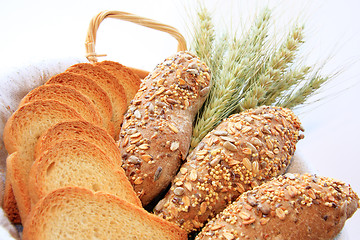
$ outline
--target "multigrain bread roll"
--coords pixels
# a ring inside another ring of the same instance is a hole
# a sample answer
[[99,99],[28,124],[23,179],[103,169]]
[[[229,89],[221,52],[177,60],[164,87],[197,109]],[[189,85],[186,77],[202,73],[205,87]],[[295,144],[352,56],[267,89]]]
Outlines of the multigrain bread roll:
[[46,85],[57,84],[74,88],[83,94],[83,95],[88,97],[93,102],[99,113],[103,121],[103,125],[104,127],[112,137],[115,137],[114,132],[114,126],[112,120],[113,111],[110,99],[108,95],[95,81],[88,77],[79,74],[68,72],[62,72],[52,77],[45,83]]
[[170,190],[154,209],[155,214],[177,224],[189,232],[197,230],[211,218],[224,209],[229,203],[237,198],[240,194],[269,180],[273,177],[284,173],[294,153],[298,140],[303,137],[299,133],[301,128],[299,120],[290,110],[277,107],[268,107],[264,106],[236,114],[222,121],[214,130],[209,133],[189,155],[186,162],[182,165],[179,172],[173,181]]
[[196,238],[197,240],[214,239],[277,239],[298,240],[333,239],[342,229],[346,220],[352,216],[359,206],[359,198],[348,185],[340,181],[334,179],[307,174],[294,174],[288,173],[272,180],[241,195],[235,202],[230,205],[207,224]]
[[168,186],[188,152],[194,117],[203,103],[209,90],[210,75],[208,67],[195,56],[187,52],[180,52],[168,58],[160,64],[143,80],[139,90],[125,115],[119,141],[123,159],[123,168],[134,187],[144,206],[154,199],[163,190]]
[[141,207],[141,202],[137,197],[120,164],[117,158],[112,158],[108,155],[99,147],[89,141],[77,139],[65,140],[59,142],[40,155],[34,162],[29,173],[29,178],[28,183],[30,196],[33,206],[43,197],[53,190],[67,186],[75,186],[87,188],[96,192],[100,191],[113,194],[135,205]]
[[106,240],[110,239],[123,240],[133,239],[160,240],[187,240],[187,233],[174,224],[168,222],[152,214],[141,208],[127,202],[111,194],[100,192],[94,192],[87,189],[76,187],[67,187],[58,189],[50,193],[44,198],[39,201],[32,211],[28,219],[24,225],[23,236],[23,240],[64,239],[101,239]]

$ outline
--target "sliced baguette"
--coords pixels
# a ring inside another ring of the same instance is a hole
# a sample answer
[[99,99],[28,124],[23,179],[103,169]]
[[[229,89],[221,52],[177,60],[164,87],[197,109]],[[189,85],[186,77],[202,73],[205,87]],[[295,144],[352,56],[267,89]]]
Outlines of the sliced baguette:
[[88,141],[92,143],[97,146],[105,152],[108,156],[119,164],[121,164],[121,154],[119,149],[116,144],[114,139],[103,129],[93,124],[86,121],[77,120],[75,121],[65,121],[54,125],[47,130],[43,134],[39,139],[35,148],[35,158],[39,157],[44,151],[51,148],[59,142],[64,140],[77,139]]
[[103,120],[104,127],[113,138],[114,136],[114,127],[111,121],[112,115],[112,107],[110,99],[106,92],[92,79],[82,75],[68,72],[63,72],[52,77],[44,84],[59,84],[70,87],[74,88],[90,99],[98,110]]
[[101,117],[94,104],[87,97],[83,95],[78,91],[76,89],[58,84],[52,85],[42,85],[34,89],[27,94],[20,102],[19,107],[27,103],[39,100],[55,100],[68,105],[73,108],[86,120],[99,126],[102,126],[102,121]]
[[76,139],[60,141],[51,148],[46,151],[36,159],[31,168],[29,175],[29,190],[31,199],[33,204],[37,203],[39,199],[43,197],[50,192],[56,189],[68,186],[75,186],[87,188],[97,192],[100,191],[110,193],[138,206],[142,205],[126,176],[118,160],[110,158],[105,152],[95,145],[87,141]]
[[94,64],[97,66],[99,66],[109,72],[116,77],[119,82],[124,88],[127,99],[127,104],[130,104],[130,102],[134,97],[140,87],[141,81],[138,75],[137,75],[128,68],[125,66],[117,62],[104,60],[106,61],[104,61],[98,62]]
[[22,223],[24,221],[31,208],[30,199],[27,186],[29,172],[34,159],[34,149],[38,139],[48,128],[56,123],[72,119],[75,120],[85,120],[74,109],[58,101],[52,100],[41,100],[29,103],[22,106],[9,118],[4,128],[3,139],[5,146],[9,154],[15,153],[17,157],[13,157],[10,162],[10,168],[7,169],[7,174],[12,173],[9,177],[13,190],[20,214]]
[[114,124],[115,139],[117,140],[120,131],[122,120],[123,122],[123,116],[127,108],[127,102],[124,88],[113,75],[109,73],[104,69],[98,66],[88,63],[80,63],[72,66],[67,69],[66,72],[78,73],[91,78],[107,93],[110,99],[112,105],[113,113],[112,120]]
[[40,200],[34,208],[24,226],[23,236],[23,240],[50,239],[139,239],[155,240],[169,239],[167,240],[187,239],[187,234],[177,226],[150,213],[111,194],[100,192],[94,192],[84,188],[72,187],[58,189],[50,193],[45,197]]

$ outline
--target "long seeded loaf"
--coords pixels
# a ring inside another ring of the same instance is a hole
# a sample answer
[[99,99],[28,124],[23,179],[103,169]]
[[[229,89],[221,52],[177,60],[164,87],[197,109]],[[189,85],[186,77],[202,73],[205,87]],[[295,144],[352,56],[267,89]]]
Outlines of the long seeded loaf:
[[31,204],[27,186],[28,180],[28,174],[34,159],[34,149],[38,139],[48,128],[57,123],[68,120],[85,120],[74,109],[58,101],[52,100],[42,100],[28,103],[17,109],[7,122],[4,129],[3,138],[5,147],[10,155],[14,153],[18,156],[11,159],[11,168],[7,169],[7,174],[11,179],[11,183],[21,218],[22,222],[25,220],[31,208]]
[[55,190],[39,201],[34,208],[24,226],[23,236],[23,240],[52,239],[115,239],[119,240],[123,239],[174,240],[187,240],[187,234],[177,226],[162,219],[152,214],[141,208],[127,202],[111,194],[100,192],[94,192],[87,189],[76,187],[68,187]]
[[114,131],[115,139],[117,140],[121,128],[121,124],[123,120],[123,116],[126,111],[127,107],[127,101],[125,92],[124,88],[113,75],[108,72],[104,69],[98,66],[88,63],[80,63],[72,66],[67,69],[66,72],[70,72],[80,74],[84,76],[88,77],[92,79],[106,92],[110,99],[112,106],[113,112],[112,121],[114,125]]
[[62,72],[50,78],[45,84],[59,84],[70,87],[74,88],[90,99],[98,110],[101,117],[103,121],[103,125],[104,127],[112,137],[115,137],[114,132],[114,126],[111,120],[112,116],[112,107],[110,99],[106,92],[92,79],[82,75],[68,72]]
[[125,116],[119,141],[123,160],[123,168],[134,187],[144,206],[148,204],[168,186],[188,153],[192,131],[192,126],[194,118],[205,99],[209,89],[210,76],[208,67],[195,56],[186,52],[180,52],[168,58],[156,67],[143,81]]
[[105,130],[86,121],[77,120],[75,121],[65,121],[54,125],[47,130],[42,135],[39,139],[35,148],[35,158],[48,149],[52,148],[57,143],[64,140],[77,139],[88,141],[97,146],[105,152],[109,157],[115,161],[120,165],[122,161],[120,151],[115,141]]
[[52,85],[42,85],[34,89],[27,94],[21,101],[19,107],[27,103],[39,100],[55,100],[65,104],[71,107],[77,111],[84,119],[98,126],[102,126],[102,120],[100,115],[95,106],[90,99],[85,96],[78,91],[76,89],[58,84],[54,84]]
[[75,186],[87,188],[97,192],[98,191],[107,192],[138,206],[142,206],[125,174],[118,159],[113,159],[100,148],[93,144],[87,141],[76,139],[60,141],[39,156],[32,165],[29,175],[29,190],[32,203],[36,204],[39,200],[50,192],[56,189],[68,186]]
[[186,161],[181,167],[179,172],[175,178],[170,189],[164,198],[157,205],[153,211],[158,215],[177,224],[189,232],[197,230],[234,200],[241,194],[285,172],[295,151],[297,141],[303,137],[300,133],[301,126],[298,119],[291,110],[277,107],[268,107],[264,106],[233,115],[220,123],[214,130],[210,132],[188,156]]
[[293,240],[332,239],[338,235],[343,227],[346,220],[352,216],[359,206],[359,198],[348,185],[340,181],[329,178],[306,174],[285,174],[266,183],[242,195],[232,204],[219,214],[205,226],[197,237],[196,240],[215,239],[235,239],[239,238],[250,239],[286,239]]
[[100,62],[95,63],[96,66],[99,66],[109,72],[116,77],[119,82],[124,88],[127,99],[127,103],[130,104],[130,102],[134,97],[138,90],[141,83],[139,76],[132,72],[130,69],[123,65],[117,62],[105,60]]

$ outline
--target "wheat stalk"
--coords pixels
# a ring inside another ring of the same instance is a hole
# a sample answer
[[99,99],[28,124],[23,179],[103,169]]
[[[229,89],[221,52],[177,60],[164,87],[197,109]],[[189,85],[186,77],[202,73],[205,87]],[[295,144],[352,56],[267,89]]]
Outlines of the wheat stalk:
[[294,108],[303,104],[331,78],[330,76],[321,76],[320,71],[321,67],[301,65],[297,60],[300,47],[304,44],[304,25],[294,25],[278,48],[269,36],[269,26],[272,12],[267,8],[263,9],[256,17],[250,29],[239,36],[235,34],[227,33],[217,38],[211,16],[204,6],[198,13],[197,26],[194,31],[194,43],[191,48],[199,57],[207,63],[212,72],[212,83],[209,96],[196,118],[191,143],[191,150],[195,147],[207,133],[217,126],[222,120],[232,114],[262,105],[275,105],[290,108]]

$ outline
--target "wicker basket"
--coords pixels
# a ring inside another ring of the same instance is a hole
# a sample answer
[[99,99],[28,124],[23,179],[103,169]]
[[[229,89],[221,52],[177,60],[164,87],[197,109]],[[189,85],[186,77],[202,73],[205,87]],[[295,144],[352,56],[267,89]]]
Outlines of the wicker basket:
[[[106,56],[106,54],[96,54],[95,50],[97,31],[102,21],[106,18],[113,18],[122,20],[134,23],[143,26],[167,33],[176,39],[178,43],[177,51],[183,51],[187,50],[186,41],[182,34],[175,28],[171,26],[158,22],[154,20],[135,15],[130,13],[119,11],[102,11],[91,19],[88,30],[85,43],[86,53],[86,58],[92,63],[98,61],[98,57]],[[145,78],[149,72],[144,70],[128,67],[141,78]]]

